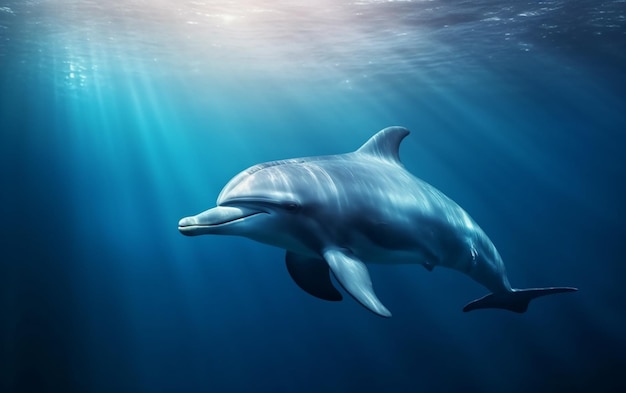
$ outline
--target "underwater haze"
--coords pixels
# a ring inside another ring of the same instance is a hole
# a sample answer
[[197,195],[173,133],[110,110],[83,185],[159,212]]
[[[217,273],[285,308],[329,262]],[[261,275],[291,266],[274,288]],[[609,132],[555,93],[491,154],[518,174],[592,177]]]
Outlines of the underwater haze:
[[[0,392],[482,392],[626,392],[626,297],[623,283],[626,278],[626,2],[622,0],[471,1],[215,0],[17,0],[0,2]],[[178,219],[212,208],[222,187],[239,172],[256,163],[286,158],[353,152],[379,129],[398,124],[412,130],[399,149],[405,167],[459,203],[489,235],[503,257],[513,287],[574,286],[579,292],[535,299],[524,315],[493,309],[462,313],[462,306],[489,292],[464,274],[440,267],[431,272],[418,265],[371,265],[370,272],[378,297],[393,313],[392,319],[378,318],[347,296],[343,302],[326,302],[302,292],[287,274],[284,251],[240,237],[214,236],[184,237],[177,230]]]

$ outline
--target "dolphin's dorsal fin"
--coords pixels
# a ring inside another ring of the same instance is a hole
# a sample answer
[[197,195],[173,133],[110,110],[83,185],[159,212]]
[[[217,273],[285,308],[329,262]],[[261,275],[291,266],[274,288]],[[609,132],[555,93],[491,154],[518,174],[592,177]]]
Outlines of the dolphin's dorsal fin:
[[401,165],[399,154],[399,147],[402,140],[408,135],[410,131],[404,127],[396,126],[388,127],[380,131],[373,136],[355,152],[376,156],[378,158],[392,162]]

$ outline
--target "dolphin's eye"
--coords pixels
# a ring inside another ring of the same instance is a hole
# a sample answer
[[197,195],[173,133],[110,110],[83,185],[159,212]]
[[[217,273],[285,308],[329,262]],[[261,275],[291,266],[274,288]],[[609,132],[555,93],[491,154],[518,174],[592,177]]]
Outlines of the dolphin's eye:
[[286,210],[290,211],[294,211],[298,210],[299,206],[297,203],[293,202],[287,202],[282,204],[282,207]]

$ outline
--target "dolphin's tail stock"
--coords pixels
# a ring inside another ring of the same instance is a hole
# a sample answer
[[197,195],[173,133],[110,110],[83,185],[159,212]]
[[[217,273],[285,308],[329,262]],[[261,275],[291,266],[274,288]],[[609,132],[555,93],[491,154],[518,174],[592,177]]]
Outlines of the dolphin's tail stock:
[[577,291],[577,288],[569,287],[551,287],[549,288],[541,288],[515,289],[511,292],[497,293],[492,293],[469,303],[463,308],[463,312],[486,308],[499,308],[509,310],[518,313],[524,313],[527,309],[530,301],[538,297],[554,294]]

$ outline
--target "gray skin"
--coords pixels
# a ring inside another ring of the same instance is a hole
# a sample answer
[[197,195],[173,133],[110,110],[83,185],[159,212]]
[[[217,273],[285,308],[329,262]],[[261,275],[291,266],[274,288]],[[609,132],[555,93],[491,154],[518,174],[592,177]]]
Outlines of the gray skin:
[[389,127],[379,132],[355,152],[338,155],[281,160],[256,165],[235,176],[224,188],[218,197],[216,207],[194,216],[180,219],[179,230],[185,235],[217,234],[242,236],[287,250],[287,267],[294,281],[308,293],[325,300],[341,300],[341,295],[331,284],[329,269],[345,290],[364,306],[377,314],[388,318],[391,314],[374,293],[366,264],[421,264],[429,270],[439,266],[458,270],[489,289],[492,293],[467,305],[464,311],[482,308],[501,308],[523,313],[533,298],[549,294],[577,290],[569,287],[516,290],[509,283],[503,262],[496,248],[484,232],[461,207],[437,189],[409,173],[399,161],[399,144],[409,131],[402,127]]

